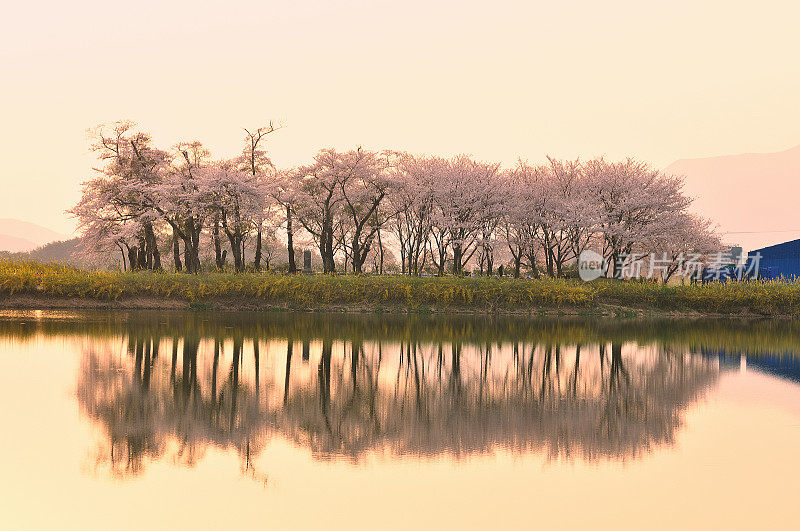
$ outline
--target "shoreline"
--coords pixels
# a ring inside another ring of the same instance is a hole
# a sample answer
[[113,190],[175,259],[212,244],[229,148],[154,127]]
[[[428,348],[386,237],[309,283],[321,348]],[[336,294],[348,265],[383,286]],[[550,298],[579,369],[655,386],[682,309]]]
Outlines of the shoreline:
[[450,305],[412,306],[398,303],[378,304],[373,303],[296,305],[288,303],[271,303],[262,299],[237,297],[209,297],[201,301],[147,295],[125,296],[115,299],[102,299],[87,297],[64,297],[24,293],[0,294],[0,310],[20,311],[51,310],[141,311],[209,312],[235,313],[240,312],[326,313],[355,314],[434,315],[482,316],[493,315],[544,318],[562,317],[571,318],[657,319],[763,319],[794,320],[795,316],[790,313],[758,313],[745,310],[738,312],[705,312],[692,309],[668,309],[645,305],[630,305],[608,302],[600,302],[585,306],[565,304],[510,308],[480,307],[454,304]]
[[289,275],[271,272],[253,273],[207,272],[195,275],[171,272],[122,272],[79,269],[61,265],[24,262],[0,261],[0,308],[15,310],[47,309],[249,311],[282,311],[305,312],[481,315],[513,315],[537,317],[577,316],[631,318],[771,318],[792,319],[800,315],[800,282],[766,281],[668,285],[651,282],[618,281],[606,279],[586,283],[573,279],[514,279],[506,277],[412,277],[392,275]]

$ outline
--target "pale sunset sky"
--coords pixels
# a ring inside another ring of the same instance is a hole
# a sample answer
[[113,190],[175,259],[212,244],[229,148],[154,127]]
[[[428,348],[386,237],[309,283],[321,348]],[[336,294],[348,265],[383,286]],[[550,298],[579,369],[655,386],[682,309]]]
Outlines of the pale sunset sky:
[[75,223],[63,213],[80,198],[79,184],[92,175],[86,128],[118,119],[134,119],[165,148],[180,140],[200,139],[219,157],[233,156],[242,148],[242,127],[256,127],[274,119],[287,126],[269,138],[268,150],[279,167],[307,162],[320,147],[393,149],[450,155],[462,152],[511,165],[519,157],[539,162],[548,154],[559,157],[638,157],[662,169],[677,159],[742,153],[782,151],[800,144],[800,3],[793,1],[580,1],[546,2],[403,1],[145,2],[15,2],[5,6],[0,24],[0,64],[2,68],[0,148],[0,217],[31,221],[70,234]]

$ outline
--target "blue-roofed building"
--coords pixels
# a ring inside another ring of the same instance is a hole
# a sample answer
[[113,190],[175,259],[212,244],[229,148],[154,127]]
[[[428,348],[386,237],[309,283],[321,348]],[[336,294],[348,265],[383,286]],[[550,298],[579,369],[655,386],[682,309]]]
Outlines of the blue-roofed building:
[[760,260],[758,264],[758,277],[764,279],[773,279],[782,278],[787,279],[800,278],[800,239],[795,240],[755,250],[749,253],[748,261],[753,261],[756,254],[760,254]]
[[747,353],[743,351],[700,347],[700,353],[703,357],[712,358],[718,358],[721,369],[729,370],[736,369],[742,370],[743,363],[747,370],[755,369],[760,372],[771,374],[794,381],[800,382],[800,354],[792,351],[777,352],[771,351],[766,351]]

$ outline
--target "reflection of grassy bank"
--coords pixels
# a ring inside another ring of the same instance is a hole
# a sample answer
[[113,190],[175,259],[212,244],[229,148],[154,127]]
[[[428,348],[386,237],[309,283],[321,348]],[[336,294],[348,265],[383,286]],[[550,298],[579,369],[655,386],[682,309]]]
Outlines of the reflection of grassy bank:
[[794,316],[799,313],[800,283],[766,282],[696,285],[664,285],[647,282],[618,282],[598,281],[586,284],[579,281],[546,279],[536,280],[500,278],[414,278],[395,276],[347,276],[205,273],[198,275],[167,273],[88,271],[63,266],[3,261],[0,265],[0,293],[6,296],[6,307],[50,307],[49,300],[56,307],[83,307],[97,301],[110,302],[112,307],[137,299],[140,307],[162,308],[178,306],[202,309],[225,308],[290,308],[305,309],[343,307],[378,310],[392,309],[417,311],[462,310],[483,312],[506,311],[531,312],[561,310],[589,314],[602,308],[604,312],[625,316],[629,311],[696,312],[711,314],[749,314]]
[[600,319],[576,317],[546,318],[520,318],[512,315],[384,314],[360,314],[309,312],[208,312],[108,311],[0,311],[0,338],[22,339],[35,337],[41,334],[60,337],[83,336],[98,338],[123,336],[134,332],[159,337],[174,337],[188,334],[203,338],[230,339],[237,335],[241,337],[284,340],[288,338],[318,340],[361,341],[382,340],[398,342],[420,341],[449,343],[456,342],[482,345],[500,342],[559,344],[595,344],[604,342],[650,344],[687,348],[694,352],[704,348],[748,354],[770,353],[775,354],[800,355],[800,325],[796,320],[702,319]]

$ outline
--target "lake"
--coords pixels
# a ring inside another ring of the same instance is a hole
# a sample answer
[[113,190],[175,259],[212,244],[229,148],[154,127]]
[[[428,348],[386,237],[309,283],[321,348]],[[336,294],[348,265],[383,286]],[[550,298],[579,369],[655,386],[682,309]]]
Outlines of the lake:
[[0,472],[0,526],[4,529],[202,529],[585,528],[800,528],[800,325],[789,321],[676,320],[649,321],[285,313],[233,314],[219,313],[7,311],[0,313]]

